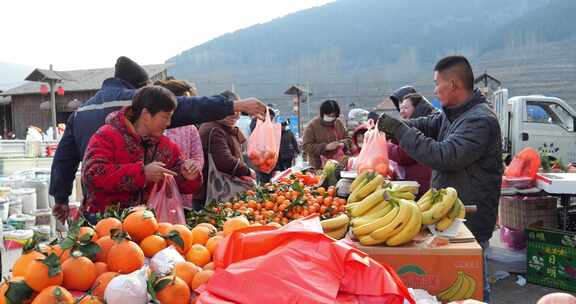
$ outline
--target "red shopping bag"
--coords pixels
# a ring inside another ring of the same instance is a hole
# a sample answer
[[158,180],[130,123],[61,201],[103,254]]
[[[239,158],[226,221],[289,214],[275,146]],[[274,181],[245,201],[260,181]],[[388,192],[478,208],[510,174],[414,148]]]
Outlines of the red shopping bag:
[[371,119],[368,123],[368,130],[364,135],[364,139],[362,148],[358,156],[355,164],[356,166],[356,171],[359,173],[366,171],[376,172],[383,176],[387,175],[389,170],[388,149],[385,133],[379,131],[374,125]]
[[281,124],[272,122],[271,120],[269,111],[267,109],[265,121],[257,120],[256,125],[252,133],[248,139],[247,150],[248,156],[252,165],[259,171],[270,174],[276,165],[278,159],[281,136]]
[[506,169],[504,174],[506,178],[524,177],[535,178],[541,163],[540,157],[537,151],[528,147],[523,149],[515,156],[510,164]]
[[172,224],[186,224],[183,207],[183,199],[179,191],[176,181],[172,175],[165,175],[163,181],[156,183],[153,187],[148,202],[148,206],[153,209],[159,222],[168,222]]
[[309,217],[289,224],[279,229],[265,226],[249,227],[234,232],[225,239],[218,248],[214,257],[216,271],[208,283],[198,290],[201,293],[196,303],[208,304],[223,303],[356,303],[360,304],[377,303],[404,303],[404,299],[414,303],[407,289],[393,270],[372,260],[364,253],[349,245],[344,241],[335,241],[323,234],[318,217]]

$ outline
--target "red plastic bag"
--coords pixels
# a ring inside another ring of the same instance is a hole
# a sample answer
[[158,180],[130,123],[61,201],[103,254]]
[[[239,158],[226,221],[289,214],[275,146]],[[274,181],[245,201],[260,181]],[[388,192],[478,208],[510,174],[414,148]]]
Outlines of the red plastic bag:
[[247,148],[248,156],[252,165],[259,171],[270,174],[276,165],[278,159],[281,136],[281,124],[272,122],[271,120],[269,111],[268,110],[264,121],[258,120],[254,129],[248,140]]
[[514,157],[512,161],[505,171],[504,176],[508,178],[524,177],[528,177],[534,179],[536,175],[541,164],[540,156],[537,151],[533,149],[528,147],[523,149],[516,155]]
[[355,164],[357,173],[361,173],[368,170],[369,171],[376,172],[383,176],[387,175],[389,170],[388,149],[385,133],[379,131],[370,120],[368,123],[368,130],[364,135],[363,145]]
[[208,283],[198,290],[200,294],[197,303],[207,304],[224,303],[357,303],[361,304],[376,303],[404,303],[404,299],[414,304],[409,292],[393,270],[372,260],[364,253],[342,241],[336,241],[324,235],[318,217],[295,221],[279,229],[266,226],[249,227],[235,231],[222,242],[215,253],[214,260],[216,271]]
[[172,224],[186,224],[183,206],[183,200],[178,188],[176,181],[172,175],[165,175],[163,181],[159,182],[154,185],[149,198],[148,205],[150,208],[154,209],[157,218],[159,222],[168,222]]

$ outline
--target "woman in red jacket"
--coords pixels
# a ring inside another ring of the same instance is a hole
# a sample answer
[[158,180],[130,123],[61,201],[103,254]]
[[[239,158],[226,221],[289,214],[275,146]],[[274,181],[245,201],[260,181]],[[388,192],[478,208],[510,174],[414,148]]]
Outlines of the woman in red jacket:
[[[431,180],[431,168],[428,167],[419,163],[413,159],[403,150],[396,144],[389,142],[388,145],[388,155],[389,159],[394,161],[405,170],[405,175],[404,180],[417,181],[420,185],[419,192],[419,196],[421,195],[429,189]],[[432,105],[421,95],[417,93],[412,93],[405,96],[401,101],[399,108],[401,118],[406,119],[411,119],[429,115],[436,111]]]
[[82,181],[86,191],[82,208],[88,218],[96,213],[104,211],[108,206],[119,203],[122,208],[146,203],[152,186],[163,179],[166,173],[174,176],[181,193],[187,194],[195,192],[202,184],[200,169],[195,166],[193,161],[183,159],[179,147],[162,134],[170,124],[172,114],[176,106],[176,99],[173,93],[159,86],[150,86],[140,89],[134,97],[131,106],[110,114],[105,125],[100,128],[90,139],[83,162]]

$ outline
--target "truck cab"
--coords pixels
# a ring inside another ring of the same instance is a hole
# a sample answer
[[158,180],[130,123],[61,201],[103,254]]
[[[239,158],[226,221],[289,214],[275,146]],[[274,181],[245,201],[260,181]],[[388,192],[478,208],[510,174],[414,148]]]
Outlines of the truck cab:
[[507,154],[507,162],[514,155],[525,147],[531,147],[538,151],[548,154],[551,159],[560,160],[564,163],[576,162],[576,112],[564,101],[558,98],[539,95],[519,96],[508,98],[508,89],[502,89],[495,92],[493,96],[493,105],[501,126],[503,145],[503,152]]

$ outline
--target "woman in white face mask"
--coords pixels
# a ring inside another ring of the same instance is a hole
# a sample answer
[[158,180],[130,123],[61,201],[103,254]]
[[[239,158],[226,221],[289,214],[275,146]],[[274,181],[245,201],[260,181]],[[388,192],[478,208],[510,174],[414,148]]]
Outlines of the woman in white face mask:
[[348,137],[343,122],[338,118],[340,115],[340,109],[338,103],[333,100],[325,100],[320,107],[320,115],[309,122],[305,130],[303,140],[303,149],[308,157],[309,164],[317,169],[322,168],[322,160],[329,159],[334,159],[339,161],[343,160],[345,154],[349,152],[351,145],[351,141]]

